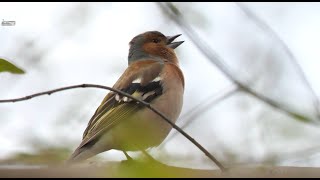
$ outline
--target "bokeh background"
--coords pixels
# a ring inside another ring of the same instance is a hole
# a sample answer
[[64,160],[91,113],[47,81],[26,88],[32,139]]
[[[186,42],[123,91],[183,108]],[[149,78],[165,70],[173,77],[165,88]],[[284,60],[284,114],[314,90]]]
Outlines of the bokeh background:
[[[114,3],[37,3],[0,3],[0,19],[7,21],[16,21],[16,26],[0,26],[0,57],[8,60],[26,71],[23,75],[0,73],[0,99],[16,98],[60,87],[85,83],[112,86],[127,66],[128,43],[136,35],[149,30],[157,30],[166,35],[183,34],[179,39],[186,41],[176,50],[185,78],[185,93],[183,110],[177,124],[212,153],[223,164],[228,167],[257,165],[320,166],[320,124],[318,98],[320,94],[319,72],[320,62],[320,3],[314,3]],[[21,102],[0,104],[0,157],[2,165],[19,164],[41,164],[64,161],[81,142],[82,134],[89,120],[107,92],[105,90],[88,88],[70,90]],[[202,152],[181,135],[172,130],[169,136],[160,146],[149,150],[150,154],[163,163],[176,166],[206,169],[216,167]],[[95,157],[96,160],[120,161],[126,158],[120,151],[112,150]],[[239,90],[233,80],[242,83],[259,95],[254,96],[245,90]],[[276,107],[264,102],[262,97],[272,100]],[[135,157],[139,156],[139,152],[128,152]],[[218,67],[213,63],[219,61]],[[224,75],[225,70],[230,76]]]

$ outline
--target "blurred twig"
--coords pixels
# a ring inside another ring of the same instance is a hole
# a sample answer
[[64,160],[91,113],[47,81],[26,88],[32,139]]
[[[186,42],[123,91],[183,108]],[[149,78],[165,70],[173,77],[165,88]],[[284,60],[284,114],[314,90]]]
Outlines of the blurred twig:
[[[283,162],[287,161],[296,162],[301,161],[303,159],[312,158],[312,156],[318,155],[319,157],[319,152],[320,146],[318,145],[316,146],[301,150],[291,153],[283,153],[279,155],[278,154],[277,161],[279,162]],[[315,159],[314,157],[313,159]]]
[[[201,115],[208,110],[213,106],[217,104],[225,99],[229,97],[239,90],[239,88],[233,84],[230,86],[229,86],[223,90],[218,94],[214,94],[207,98],[205,98],[205,102],[202,102],[191,108],[192,109],[180,117],[180,119],[183,119],[185,123],[181,126],[181,129],[184,129],[192,123],[194,123],[198,116]],[[171,140],[177,135],[176,130],[167,140],[158,147],[158,149],[161,149],[165,143],[166,143]]]
[[296,119],[302,120],[303,122],[307,122],[316,124],[320,123],[315,120],[303,114],[291,110],[287,107],[281,105],[275,101],[257,92],[252,89],[247,85],[238,80],[235,76],[233,76],[231,72],[225,64],[222,58],[204,41],[198,35],[193,29],[187,22],[184,18],[183,13],[182,15],[175,5],[169,2],[163,3],[159,2],[158,5],[163,10],[165,15],[169,16],[173,21],[177,23],[192,41],[201,52],[214,64],[232,81],[243,91],[249,94],[271,106],[287,114]]
[[68,86],[51,90],[38,93],[19,98],[10,99],[0,100],[0,103],[15,102],[27,100],[31,99],[38,96],[46,95],[50,95],[57,92],[71,89],[80,88],[97,88],[109,90],[130,98],[135,100],[135,101],[140,103],[148,108],[160,116],[167,122],[175,129],[184,136],[196,146],[209,158],[223,171],[227,169],[213,156],[202,146],[200,144],[184,131],[176,125],[163,114],[161,112],[154,108],[148,103],[130,95],[122,91],[109,87],[100,85],[90,84],[82,84],[78,85]]
[[238,7],[250,18],[256,23],[258,27],[259,27],[275,41],[283,48],[286,54],[287,54],[294,65],[296,69],[309,89],[314,97],[314,103],[317,115],[320,119],[320,103],[318,98],[315,92],[310,83],[307,79],[304,72],[298,62],[296,58],[290,50],[288,46],[269,25],[250,10],[251,9],[242,3],[236,2],[235,2]]
[[[319,150],[320,146],[316,144],[316,146],[305,149],[303,149],[293,152],[285,152],[267,155],[265,156],[264,160],[257,160],[259,161],[254,160],[243,162],[232,162],[232,166],[235,167],[240,167],[249,166],[253,167],[254,166],[258,166],[262,164],[264,164],[264,165],[272,163],[272,165],[286,164],[290,163],[291,164],[295,164],[297,167],[297,162],[301,161],[305,163],[306,161],[304,160],[309,159],[315,160],[316,158],[313,156],[318,156],[319,158]],[[225,163],[225,165],[230,165],[227,163]]]

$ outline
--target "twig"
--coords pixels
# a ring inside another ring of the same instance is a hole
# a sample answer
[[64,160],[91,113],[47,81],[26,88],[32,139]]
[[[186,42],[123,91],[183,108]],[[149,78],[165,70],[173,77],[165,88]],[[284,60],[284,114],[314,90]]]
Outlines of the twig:
[[175,129],[179,132],[184,136],[196,146],[209,158],[223,171],[227,170],[226,169],[215,157],[211,155],[208,151],[189,135],[176,125],[164,115],[156,109],[154,108],[148,103],[130,95],[122,91],[109,87],[100,85],[90,84],[79,84],[81,85],[76,85],[59,88],[34,94],[19,98],[10,99],[0,100],[0,103],[15,102],[22,101],[34,98],[35,97],[45,95],[50,95],[57,92],[71,89],[80,88],[95,88],[106,89],[120,94],[129,98],[133,99],[137,102],[138,102],[145,106],[157,114],[161,117],[167,122]]
[[286,107],[282,106],[278,103],[270,98],[259,93],[255,91],[240,81],[234,76],[233,76],[231,72],[225,64],[222,59],[211,47],[202,40],[193,29],[185,20],[182,15],[179,11],[173,4],[168,2],[164,5],[159,2],[158,4],[163,11],[177,23],[201,52],[214,64],[233,82],[242,90],[247,93],[253,96],[271,106],[281,111],[294,118],[301,117],[306,121],[302,122],[309,121],[307,122],[319,125],[319,122],[318,122],[312,118],[302,114],[293,111]]

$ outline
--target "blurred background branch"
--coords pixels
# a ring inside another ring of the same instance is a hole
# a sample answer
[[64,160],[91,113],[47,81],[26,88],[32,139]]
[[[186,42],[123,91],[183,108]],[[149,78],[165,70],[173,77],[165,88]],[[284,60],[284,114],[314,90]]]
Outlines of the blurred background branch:
[[307,79],[304,72],[298,62],[296,58],[285,42],[281,39],[273,29],[264,21],[260,18],[243,3],[235,2],[238,7],[251,19],[267,34],[273,39],[274,39],[275,43],[279,44],[281,47],[290,58],[289,59],[294,65],[298,73],[299,73],[305,84],[309,89],[313,96],[314,100],[314,104],[318,118],[319,120],[320,118],[320,104],[319,99],[316,94],[310,83]]
[[158,5],[164,12],[171,19],[179,25],[186,34],[192,41],[201,52],[206,56],[208,60],[214,64],[232,81],[243,91],[253,96],[271,106],[287,114],[296,119],[301,121],[310,123],[319,124],[319,119],[313,119],[307,115],[296,112],[283,105],[281,105],[277,102],[267,97],[260,93],[256,92],[250,87],[243,83],[234,76],[232,75],[231,71],[224,61],[222,57],[221,57],[204,41],[197,34],[184,18],[183,14],[181,14],[178,8],[174,4],[169,2],[163,3],[159,2]]

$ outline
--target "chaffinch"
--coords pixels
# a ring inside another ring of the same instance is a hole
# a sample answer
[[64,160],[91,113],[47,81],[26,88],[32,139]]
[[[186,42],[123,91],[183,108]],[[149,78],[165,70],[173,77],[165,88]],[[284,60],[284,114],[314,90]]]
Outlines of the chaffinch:
[[[175,123],[182,109],[184,88],[184,77],[179,65],[174,49],[180,45],[185,41],[172,42],[182,34],[171,36],[166,36],[157,31],[149,31],[138,35],[131,40],[128,58],[128,67],[112,88],[123,91],[149,103],[161,112],[172,121]],[[160,116],[144,106],[127,97],[121,95],[110,91],[106,96],[90,120],[83,134],[83,139],[81,143],[71,156],[68,162],[77,162],[91,157],[102,152],[114,149],[123,151],[128,158],[126,151],[135,151],[142,150],[159,145],[166,137],[172,128],[170,124],[164,121]]]

